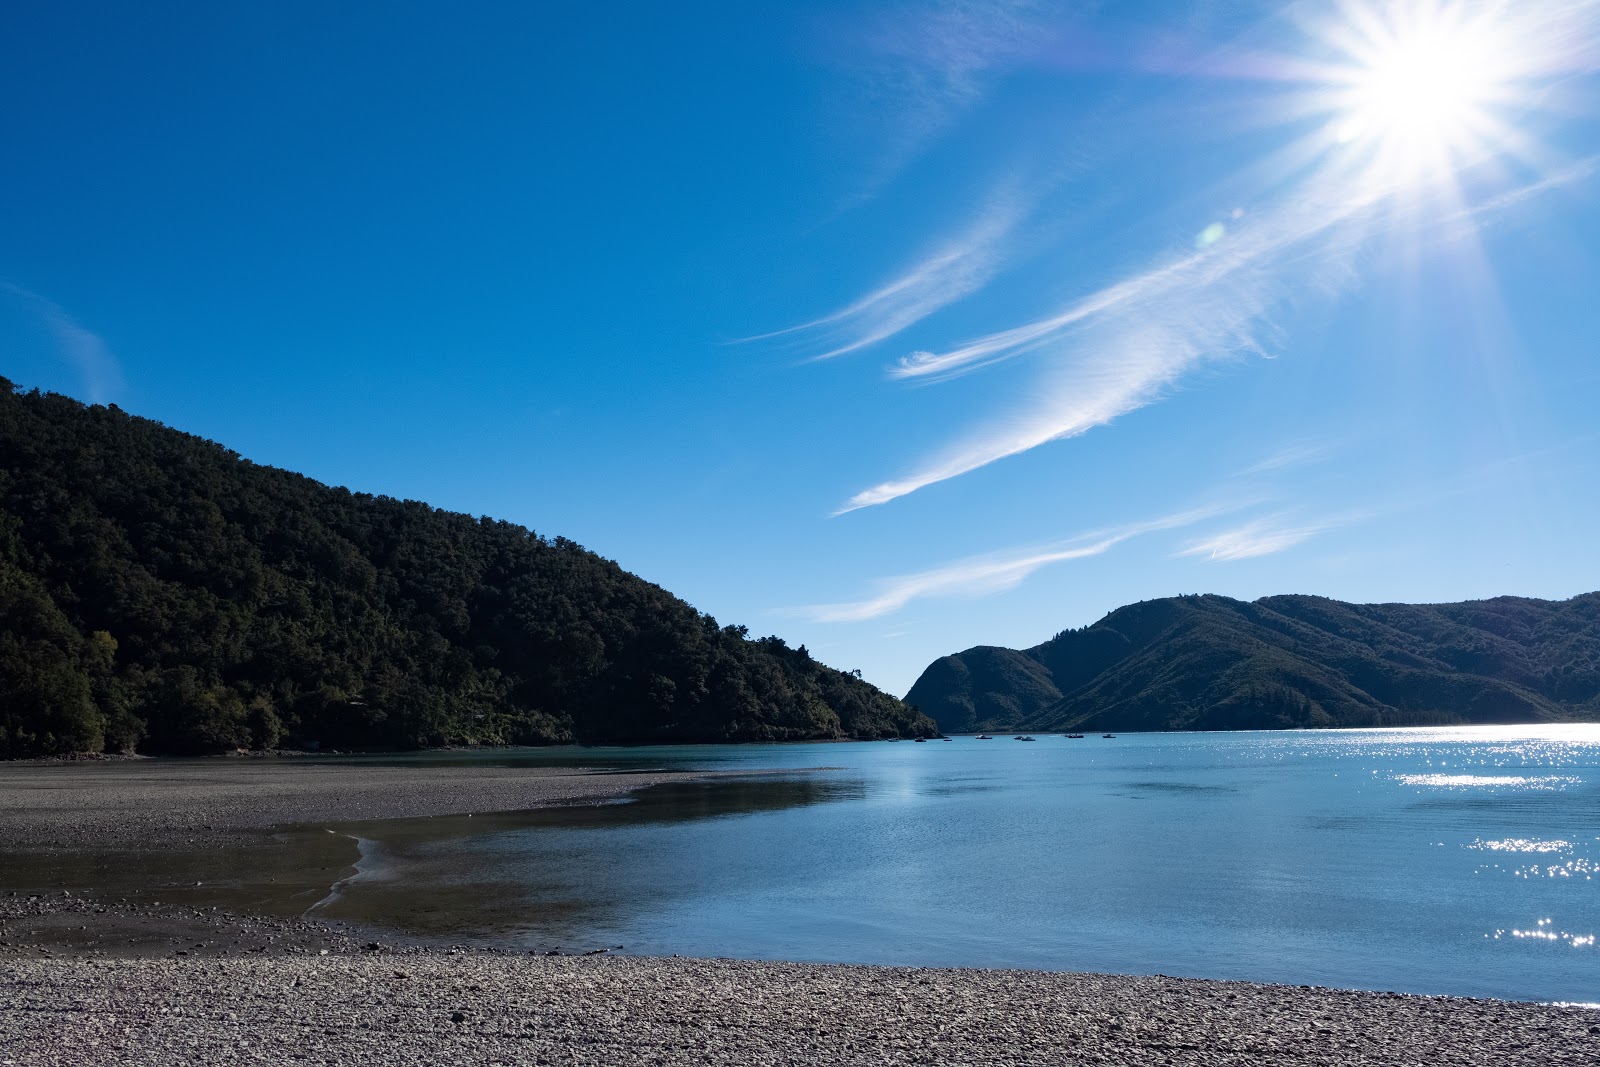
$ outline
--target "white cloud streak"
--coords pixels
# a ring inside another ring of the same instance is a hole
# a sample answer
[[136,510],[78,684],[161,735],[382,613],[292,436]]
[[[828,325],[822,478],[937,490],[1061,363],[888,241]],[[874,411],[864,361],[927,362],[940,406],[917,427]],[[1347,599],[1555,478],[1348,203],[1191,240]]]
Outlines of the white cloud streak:
[[0,289],[29,310],[46,328],[52,337],[61,358],[77,370],[91,402],[102,403],[114,398],[124,388],[124,380],[119,363],[101,337],[81,325],[58,304],[33,291],[6,281],[0,281]]
[[1191,543],[1174,555],[1181,557],[1202,557],[1213,562],[1227,562],[1259,557],[1284,551],[1300,544],[1335,525],[1333,520],[1292,526],[1280,516],[1259,519]]
[[1327,458],[1335,452],[1337,446],[1325,442],[1303,441],[1287,445],[1240,471],[1240,476],[1247,476],[1272,473],[1315,463]]
[[[1037,351],[1049,361],[1043,382],[1030,404],[947,448],[908,476],[875,485],[852,496],[834,515],[881,504],[1050,442],[1077,436],[1159,399],[1176,381],[1202,363],[1266,349],[1270,313],[1303,293],[1338,294],[1355,281],[1354,258],[1377,219],[1395,208],[1394,187],[1371,183],[1351,189],[1350,174],[1336,174],[1256,217],[1206,251],[1181,256],[1105,288],[1044,319],[979,338],[944,353],[917,352],[902,360],[893,373],[900,378],[950,378],[1002,360]],[[1465,211],[1502,211],[1532,196],[1589,176],[1597,167],[1588,162]]]
[[1481,219],[1507,211],[1535,198],[1560,188],[1585,180],[1600,172],[1600,155],[1591,155],[1562,168],[1544,179],[1522,186],[1453,213],[1440,221],[1442,226],[1469,224],[1475,226]]
[[822,360],[847,354],[888,339],[948,305],[982,288],[993,278],[1003,263],[1003,244],[1027,212],[1017,196],[997,196],[990,205],[966,230],[943,242],[901,274],[844,307],[807,323],[744,339],[739,343],[764,340],[789,335],[809,334],[818,338],[823,349],[812,358]]
[[[1261,222],[1229,246],[1181,258],[1108,287],[1050,318],[984,337],[943,354],[919,353],[900,363],[900,377],[950,376],[1047,346],[1054,360],[1030,406],[958,443],[909,476],[876,485],[853,496],[836,514],[880,504],[1057,439],[1074,437],[1154,401],[1182,375],[1204,359],[1263,350],[1258,334],[1267,311],[1285,295],[1281,253],[1350,219],[1357,209],[1306,201]],[[1335,266],[1325,258],[1322,270]]]
[[901,610],[917,599],[958,597],[975,598],[1014,589],[1038,569],[1056,563],[1097,556],[1130,539],[1145,534],[1187,526],[1233,509],[1221,505],[1194,509],[1145,522],[1098,530],[1052,544],[970,557],[918,573],[878,581],[876,593],[863,600],[844,603],[816,605],[793,609],[793,613],[817,622],[852,622],[872,619]]

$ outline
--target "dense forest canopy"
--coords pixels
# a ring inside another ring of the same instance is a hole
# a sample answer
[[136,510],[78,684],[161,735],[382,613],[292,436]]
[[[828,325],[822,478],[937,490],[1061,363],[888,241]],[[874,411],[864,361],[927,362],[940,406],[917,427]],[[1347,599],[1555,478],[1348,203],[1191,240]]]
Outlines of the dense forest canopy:
[[761,741],[932,735],[934,724],[900,701],[774,637],[751,640],[744,627],[724,627],[676,597],[564,538],[549,539],[510,523],[439,511],[425,504],[355,493],[247,461],[217,444],[108,408],[16,388],[0,377],[0,758],[106,750],[191,754],[284,746],[354,749],[392,749],[478,743]]
[[1097,730],[1254,729],[1600,720],[1600,592],[1556,602],[1510,597],[1441,605],[1355,605],[1313,596],[1272,596],[1248,604],[1220,596],[1190,596],[1149,601],[1118,609],[1091,626],[1062,633],[1026,651],[983,645],[937,660],[927,668],[905,699],[933,715],[943,730]]

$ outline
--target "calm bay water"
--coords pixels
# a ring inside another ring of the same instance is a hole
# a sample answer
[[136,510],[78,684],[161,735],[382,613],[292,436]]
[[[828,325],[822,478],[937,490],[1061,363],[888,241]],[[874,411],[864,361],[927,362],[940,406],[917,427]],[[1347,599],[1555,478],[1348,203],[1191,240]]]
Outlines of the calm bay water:
[[631,802],[519,815],[364,825],[363,869],[327,912],[457,937],[572,951],[621,945],[635,953],[1169,974],[1555,1001],[1600,1002],[1600,726],[1118,736],[822,745],[559,750],[487,757],[484,762],[749,771],[750,776],[650,789]]

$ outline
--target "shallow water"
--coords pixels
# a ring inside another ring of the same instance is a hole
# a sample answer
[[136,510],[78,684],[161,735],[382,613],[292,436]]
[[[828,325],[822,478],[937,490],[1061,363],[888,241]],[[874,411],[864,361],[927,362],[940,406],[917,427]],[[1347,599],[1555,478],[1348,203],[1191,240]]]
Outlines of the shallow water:
[[418,820],[346,828],[365,839],[361,872],[323,912],[456,938],[576,951],[621,945],[636,953],[1170,974],[1555,1001],[1600,1002],[1600,726],[1164,735],[913,743],[557,750],[421,756],[414,759],[784,772],[649,789],[630,802],[511,816]]

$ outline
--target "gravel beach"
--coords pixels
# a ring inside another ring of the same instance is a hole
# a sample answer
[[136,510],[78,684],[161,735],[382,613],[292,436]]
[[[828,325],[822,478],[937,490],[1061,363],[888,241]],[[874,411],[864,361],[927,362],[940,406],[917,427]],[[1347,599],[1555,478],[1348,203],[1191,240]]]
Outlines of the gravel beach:
[[1571,1008],[1190,980],[1001,971],[874,968],[685,959],[520,957],[369,952],[363,955],[209,960],[0,960],[0,1065],[311,1063],[420,1065],[471,1064],[731,1064],[1221,1065],[1225,1064],[1592,1065],[1600,1048],[1600,1012]]

